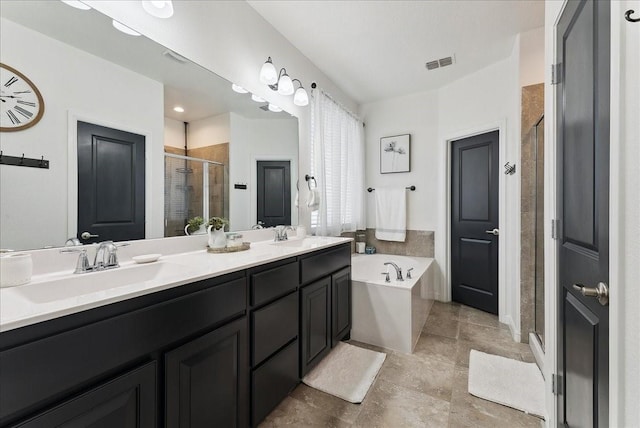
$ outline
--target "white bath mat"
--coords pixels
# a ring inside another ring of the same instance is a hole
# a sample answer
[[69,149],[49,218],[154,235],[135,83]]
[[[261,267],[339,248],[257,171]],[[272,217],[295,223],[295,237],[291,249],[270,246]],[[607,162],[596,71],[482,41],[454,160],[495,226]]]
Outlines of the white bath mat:
[[528,363],[495,355],[488,354],[475,350],[470,351],[468,390],[470,394],[488,400],[544,418],[545,412],[544,380],[538,366],[534,363]]
[[340,342],[314,369],[303,378],[303,382],[309,386],[353,403],[361,403],[366,395],[386,358],[386,354],[369,350],[352,345]]

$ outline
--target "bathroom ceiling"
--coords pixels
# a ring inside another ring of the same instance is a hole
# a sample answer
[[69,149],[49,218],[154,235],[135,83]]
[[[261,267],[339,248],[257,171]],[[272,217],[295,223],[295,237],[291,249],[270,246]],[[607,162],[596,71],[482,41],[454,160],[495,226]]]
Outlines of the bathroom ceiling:
[[[249,4],[340,87],[359,104],[411,93],[435,89],[511,55],[516,34],[544,26],[544,0],[502,0],[494,1],[472,0],[390,1],[298,1],[250,0]],[[425,62],[455,54],[455,65],[427,72]]]

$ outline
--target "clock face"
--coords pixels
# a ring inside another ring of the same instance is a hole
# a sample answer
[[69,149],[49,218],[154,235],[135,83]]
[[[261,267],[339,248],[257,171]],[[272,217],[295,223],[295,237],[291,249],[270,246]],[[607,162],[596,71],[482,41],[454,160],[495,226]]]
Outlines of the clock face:
[[40,93],[33,83],[24,75],[11,67],[1,63],[0,64],[0,131],[6,132],[23,130],[36,124],[41,118],[44,111],[44,102]]

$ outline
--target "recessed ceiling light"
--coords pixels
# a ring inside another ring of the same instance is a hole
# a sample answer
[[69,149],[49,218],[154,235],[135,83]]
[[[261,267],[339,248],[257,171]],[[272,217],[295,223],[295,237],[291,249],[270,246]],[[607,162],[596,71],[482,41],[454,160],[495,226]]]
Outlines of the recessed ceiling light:
[[179,113],[183,113],[185,111],[183,107],[179,106],[175,106],[173,110]]
[[248,93],[248,91],[242,87],[234,83],[232,85],[233,92],[234,91],[238,93],[243,94]]
[[266,101],[262,98],[254,94],[253,93],[251,97],[253,101],[261,103]]
[[282,112],[282,108],[279,107],[275,105],[270,103],[268,107],[269,110],[273,112]]
[[113,27],[122,32],[128,35],[135,36],[140,36],[141,34],[119,22],[113,19],[112,23]]
[[142,5],[145,11],[151,15],[158,18],[170,18],[174,12],[173,5],[171,0],[151,1],[146,1],[142,0]]
[[88,10],[92,9],[92,8],[81,1],[75,0],[61,0],[61,1],[69,6],[82,10]]

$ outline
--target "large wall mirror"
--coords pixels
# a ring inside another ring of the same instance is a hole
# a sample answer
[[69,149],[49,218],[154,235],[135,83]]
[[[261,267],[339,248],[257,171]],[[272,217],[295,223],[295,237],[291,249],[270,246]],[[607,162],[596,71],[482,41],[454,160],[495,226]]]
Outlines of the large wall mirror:
[[[223,216],[229,218],[229,230],[247,230],[262,220],[265,224],[298,224],[298,213],[295,204],[296,182],[298,175],[298,121],[288,113],[268,111],[266,102],[253,102],[250,95],[233,92],[231,83],[143,36],[131,36],[115,29],[111,19],[94,10],[78,10],[58,1],[2,1],[0,36],[1,62],[23,73],[41,92],[45,106],[44,116],[36,125],[20,131],[0,133],[0,148],[5,155],[48,159],[49,169],[0,165],[0,248],[17,250],[61,246],[71,237],[80,237],[86,215],[94,222],[115,226],[133,221],[134,213],[139,217],[138,235],[113,235],[120,239],[156,238],[183,234],[187,220],[196,216]],[[142,139],[143,144],[136,149],[124,143],[127,134]],[[17,101],[10,92],[2,83],[2,102]],[[106,235],[85,239],[83,243],[114,238]],[[83,129],[86,124],[104,132]],[[101,235],[94,229],[87,229],[90,235]]]

